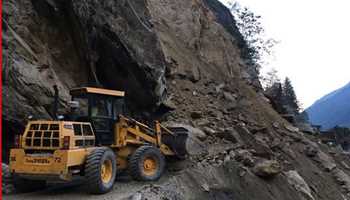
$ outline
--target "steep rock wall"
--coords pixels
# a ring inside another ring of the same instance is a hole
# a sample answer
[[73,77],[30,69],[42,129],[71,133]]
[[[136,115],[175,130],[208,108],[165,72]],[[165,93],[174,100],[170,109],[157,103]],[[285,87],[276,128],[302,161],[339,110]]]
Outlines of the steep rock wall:
[[68,89],[83,85],[95,85],[113,89],[125,90],[128,95],[128,101],[130,106],[151,110],[162,103],[166,98],[167,91],[165,81],[165,76],[177,76],[188,77],[194,81],[198,81],[201,77],[209,74],[218,75],[224,78],[240,77],[245,68],[240,58],[240,51],[238,47],[241,43],[241,38],[237,39],[225,31],[219,20],[206,4],[201,1],[71,1],[49,1],[43,0],[28,1],[9,1],[4,4],[4,40],[4,69],[4,103],[4,111],[3,116],[6,121],[21,122],[30,114],[42,118],[49,118],[52,110],[53,85],[57,84],[61,92],[61,107],[65,107],[65,103],[69,100]]

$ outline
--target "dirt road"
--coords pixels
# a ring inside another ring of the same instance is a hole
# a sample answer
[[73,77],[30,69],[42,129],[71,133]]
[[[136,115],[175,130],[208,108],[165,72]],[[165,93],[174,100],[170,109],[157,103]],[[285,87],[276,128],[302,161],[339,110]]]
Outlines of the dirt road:
[[52,185],[43,191],[39,191],[31,193],[14,194],[8,195],[3,196],[5,200],[49,200],[47,199],[54,200],[82,200],[80,199],[89,200],[122,200],[127,198],[131,195],[140,190],[145,186],[150,183],[137,182],[133,181],[121,181],[116,183],[112,191],[106,194],[102,195],[90,195],[85,189],[82,185],[82,181],[77,180],[73,182],[68,184],[58,184]]

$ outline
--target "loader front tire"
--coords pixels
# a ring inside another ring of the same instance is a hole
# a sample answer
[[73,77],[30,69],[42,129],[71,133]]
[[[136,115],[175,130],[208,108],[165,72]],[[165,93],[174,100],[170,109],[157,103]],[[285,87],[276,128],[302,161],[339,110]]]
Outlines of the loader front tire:
[[134,152],[129,160],[129,170],[130,174],[135,180],[144,181],[153,181],[158,180],[161,176],[164,170],[165,166],[165,159],[163,155],[158,148],[149,145],[145,145],[140,147]]
[[111,149],[107,148],[99,148],[94,150],[88,155],[86,160],[85,169],[86,185],[89,193],[96,194],[103,194],[109,192],[113,187],[115,181],[117,168],[116,161],[116,155]]

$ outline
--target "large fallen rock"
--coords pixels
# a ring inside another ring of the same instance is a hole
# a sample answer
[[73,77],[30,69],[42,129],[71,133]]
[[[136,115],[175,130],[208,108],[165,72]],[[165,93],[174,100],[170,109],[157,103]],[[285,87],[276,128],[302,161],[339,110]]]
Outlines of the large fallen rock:
[[299,131],[299,128],[296,127],[291,125],[285,125],[285,127],[288,131],[296,133]]
[[204,145],[203,141],[206,140],[207,136],[208,135],[201,130],[201,129],[193,127],[193,126],[185,124],[179,123],[168,123],[167,125],[170,127],[181,127],[187,129],[188,131],[189,136],[186,143],[187,153],[188,151],[189,155],[202,155],[207,153],[207,150]]
[[309,186],[305,181],[300,175],[297,171],[293,170],[283,173],[286,175],[288,183],[294,187],[300,194],[300,196],[302,199],[303,200],[315,200],[311,192],[311,190]]
[[315,134],[316,132],[314,129],[310,124],[306,123],[297,123],[296,125],[299,129],[301,132],[312,134]]
[[235,154],[234,158],[238,161],[243,163],[245,166],[249,167],[253,167],[255,165],[255,161],[253,157],[252,153],[247,150],[238,150]]
[[329,172],[336,168],[337,166],[333,158],[322,151],[319,151],[316,157],[312,158],[315,160],[320,163],[327,172]]
[[348,193],[350,193],[350,176],[347,174],[342,170],[337,168],[338,169],[333,170],[332,175],[333,173],[335,180],[336,178],[337,183],[341,185],[344,190]]
[[200,140],[205,140],[207,138],[207,134],[200,129],[187,124],[177,123],[172,123],[172,122],[167,124],[168,127],[181,127],[187,129],[190,135],[190,137],[194,137]]
[[281,173],[282,168],[278,161],[274,160],[264,160],[259,162],[258,162],[253,169],[253,172],[258,176],[264,178],[271,178]]
[[310,157],[315,157],[316,155],[317,157],[318,149],[313,146],[309,145],[305,148],[305,151],[304,151],[306,155]]

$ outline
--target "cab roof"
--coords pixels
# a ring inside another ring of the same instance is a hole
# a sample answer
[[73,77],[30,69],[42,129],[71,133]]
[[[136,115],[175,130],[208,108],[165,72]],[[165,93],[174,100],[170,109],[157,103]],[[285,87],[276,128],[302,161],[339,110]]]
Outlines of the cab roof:
[[107,89],[100,88],[88,87],[82,87],[78,88],[74,88],[70,90],[70,94],[73,95],[79,95],[92,93],[93,94],[97,94],[110,96],[123,97],[125,96],[125,92],[124,91],[120,91]]

